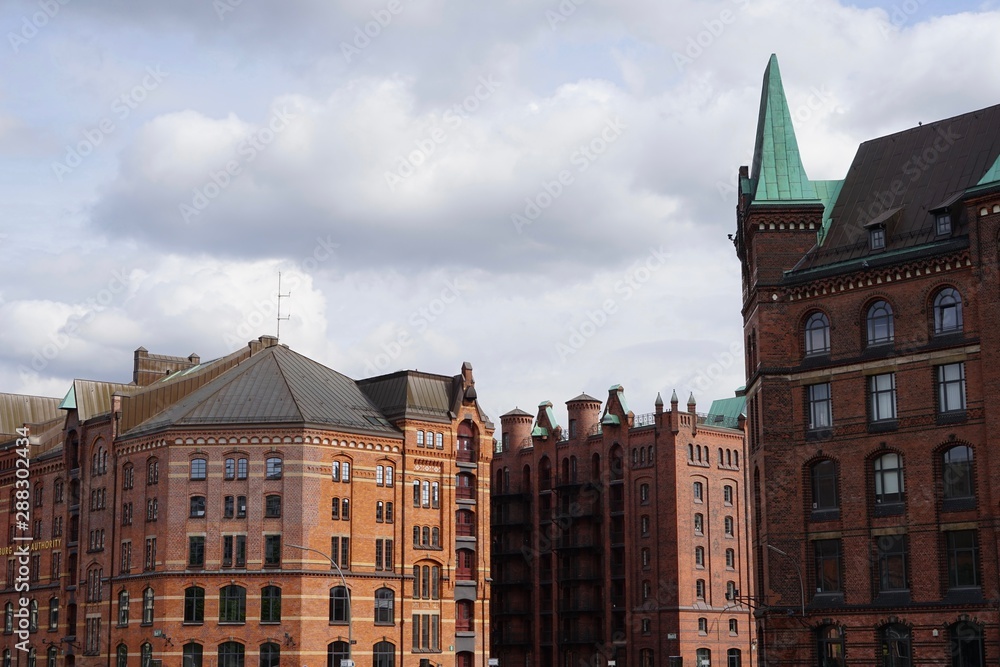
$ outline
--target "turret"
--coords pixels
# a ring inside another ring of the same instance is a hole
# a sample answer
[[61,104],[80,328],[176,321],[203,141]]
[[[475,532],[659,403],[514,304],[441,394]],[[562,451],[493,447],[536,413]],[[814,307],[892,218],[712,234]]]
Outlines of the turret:
[[581,393],[580,395],[566,402],[569,421],[569,439],[585,439],[591,435],[597,433],[598,423],[600,419],[601,401],[585,393]]
[[527,446],[531,446],[532,415],[526,411],[516,408],[501,416],[502,436],[502,452],[517,451]]

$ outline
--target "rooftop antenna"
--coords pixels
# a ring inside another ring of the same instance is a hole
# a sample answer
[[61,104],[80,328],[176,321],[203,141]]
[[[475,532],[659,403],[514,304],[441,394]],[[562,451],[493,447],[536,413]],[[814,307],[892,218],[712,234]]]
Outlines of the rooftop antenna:
[[282,320],[290,320],[290,313],[282,318],[281,313],[281,302],[282,298],[290,298],[290,292],[283,294],[281,291],[281,273],[279,270],[278,275],[277,311],[277,317],[276,337],[280,342],[280,324]]

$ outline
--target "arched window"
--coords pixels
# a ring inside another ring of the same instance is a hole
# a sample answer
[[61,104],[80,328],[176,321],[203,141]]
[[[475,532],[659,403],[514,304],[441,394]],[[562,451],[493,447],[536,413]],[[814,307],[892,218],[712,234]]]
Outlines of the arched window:
[[275,623],[281,621],[281,589],[273,585],[268,585],[263,588],[261,592],[261,623]]
[[47,650],[46,667],[57,667],[58,657],[58,650],[55,646],[50,646]]
[[727,651],[727,667],[742,667],[741,657],[741,653],[740,649],[732,648]]
[[268,457],[266,461],[265,479],[270,480],[282,479],[283,469],[283,460],[279,457]]
[[236,463],[235,458],[225,458],[224,469],[224,480],[234,480],[236,475]]
[[[127,662],[128,654],[128,650],[126,644],[119,644],[116,650],[117,661],[116,662],[116,667],[128,667]],[[52,647],[53,649],[56,647]]]
[[373,649],[373,667],[394,667],[395,648],[393,644],[385,641],[374,644]]
[[934,320],[934,334],[946,334],[960,332],[963,328],[962,300],[959,292],[955,288],[947,287],[939,292],[935,297],[933,306]]
[[456,612],[455,631],[471,632],[474,628],[474,603],[470,600],[461,600],[456,603]]
[[473,474],[466,472],[457,473],[456,480],[456,497],[462,499],[475,499],[476,489],[476,481]]
[[[466,462],[474,462],[476,459],[475,437],[475,428],[471,421],[466,420],[459,424],[457,437],[456,460]],[[442,440],[442,449],[443,447],[443,438]]]
[[475,558],[475,553],[469,549],[458,549],[456,552],[456,570],[455,575],[457,580],[474,580],[476,575]]
[[329,623],[344,624],[350,623],[350,605],[348,589],[343,586],[336,586],[330,590],[329,613]]
[[703,483],[699,481],[693,482],[693,497],[696,502],[703,502]]
[[393,590],[385,587],[375,590],[375,606],[374,615],[376,624],[394,624],[394,603],[395,595]]
[[58,597],[52,597],[49,601],[49,630],[55,630],[58,628],[59,616],[59,601]]
[[880,648],[879,653],[882,657],[882,667],[908,667],[912,666],[911,657],[911,634],[909,628],[899,624],[892,624],[882,628],[879,632]]
[[476,521],[474,512],[467,509],[459,509],[456,513],[456,536],[474,537],[476,533]]
[[550,490],[552,481],[551,463],[547,456],[543,456],[539,463],[539,490],[543,491]]
[[622,449],[617,443],[612,448],[610,452],[610,481],[623,480],[624,478],[624,465]]
[[591,466],[591,476],[593,481],[596,481],[600,479],[601,471],[601,460],[599,454],[595,453],[592,457]]
[[152,588],[147,587],[142,593],[142,625],[150,625],[153,621],[153,614],[156,597]]
[[640,651],[640,667],[655,667],[654,653],[653,649],[645,648]]
[[[140,648],[140,667],[152,667],[152,655],[153,651],[152,646],[149,642],[144,642]],[[222,663],[220,661],[220,667]]]
[[243,644],[232,641],[228,641],[219,645],[218,652],[218,660],[217,667],[245,667],[244,657],[245,655],[245,648]]
[[902,459],[898,454],[889,452],[874,460],[874,473],[875,503],[883,505],[887,504],[902,503],[904,499],[905,488]]
[[273,642],[268,642],[261,645],[259,652],[259,667],[280,667],[280,648],[278,644]]
[[207,460],[203,458],[195,458],[190,461],[190,479],[196,481],[205,480],[207,477]]
[[826,512],[838,510],[839,504],[836,462],[826,459],[813,464],[810,469],[812,496],[812,512]]
[[246,591],[244,587],[237,585],[229,585],[224,587],[220,590],[219,623],[244,623],[246,614]]
[[[57,478],[54,482],[54,496],[53,500],[55,504],[61,504],[64,500],[64,482],[61,478]],[[131,470],[132,466],[128,464],[127,469]],[[129,486],[125,488],[132,488]]]
[[11,667],[11,654],[10,649],[3,649],[3,667]]
[[972,465],[973,461],[973,449],[965,445],[956,445],[944,451],[942,455],[942,469],[943,497],[948,500],[972,498],[974,494],[973,475]]
[[345,641],[336,641],[328,644],[327,657],[327,667],[341,667],[341,661],[348,659],[349,651],[349,644]]
[[146,481],[147,485],[154,485],[158,483],[158,459],[154,458],[150,458],[147,462],[147,477]]
[[39,605],[37,599],[32,599],[29,603],[29,632],[36,632],[38,629]]
[[700,648],[696,650],[696,659],[695,664],[701,667],[710,667],[711,663],[711,650],[706,648]]
[[4,633],[13,633],[13,623],[14,615],[13,604],[10,602],[6,602],[4,609]]
[[204,620],[204,589],[197,586],[185,588],[184,617],[184,623],[202,623]]
[[118,601],[118,625],[123,626],[128,625],[129,617],[129,593],[124,590],[119,592]]
[[474,653],[467,651],[463,652],[456,653],[456,667],[473,667],[474,661]]
[[983,632],[981,627],[975,624],[967,622],[959,622],[950,626],[948,631],[950,647],[949,653],[952,657],[951,667],[981,667],[986,664],[983,647]]
[[868,308],[866,319],[867,325],[867,345],[879,345],[892,343],[894,339],[894,329],[893,312],[891,307],[885,300],[878,300]]
[[199,644],[192,642],[183,645],[182,659],[183,667],[203,667],[203,647]]
[[704,567],[705,561],[704,555],[705,555],[704,547],[698,545],[695,549],[695,565],[700,568]]
[[826,625],[816,630],[816,637],[820,663],[824,667],[844,667],[844,633],[840,628],[834,625]]

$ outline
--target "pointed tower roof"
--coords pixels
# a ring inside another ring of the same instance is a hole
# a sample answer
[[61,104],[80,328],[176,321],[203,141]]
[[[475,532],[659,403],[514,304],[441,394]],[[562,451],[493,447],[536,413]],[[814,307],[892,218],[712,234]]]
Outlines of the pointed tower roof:
[[783,88],[776,55],[772,54],[764,74],[754,153],[749,185],[754,201],[790,202],[803,201],[814,203],[819,199],[816,187],[808,178],[802,164],[790,112]]

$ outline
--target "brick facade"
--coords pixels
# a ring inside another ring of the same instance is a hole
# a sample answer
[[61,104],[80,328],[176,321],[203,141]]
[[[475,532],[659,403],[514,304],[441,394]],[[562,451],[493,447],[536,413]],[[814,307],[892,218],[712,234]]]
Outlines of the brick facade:
[[[1000,233],[1000,187],[984,174],[1000,153],[992,108],[865,143],[845,180],[826,201],[758,200],[758,179],[775,178],[759,167],[767,143],[759,140],[754,169],[742,168],[736,247],[742,262],[754,555],[759,590],[756,601],[764,664],[902,666],[940,664],[973,667],[997,663],[1000,652],[997,599],[1000,582],[996,525],[996,415],[989,401],[998,396],[1000,289],[997,268]],[[882,170],[866,180],[859,178],[877,154]],[[774,100],[779,92],[765,75],[764,97]],[[963,136],[946,154],[940,136]],[[926,168],[911,177],[906,170],[924,156]],[[896,172],[893,161],[919,156]]]
[[[297,363],[314,364],[264,337],[223,372],[197,367],[198,358],[178,358],[178,375],[205,373],[204,379],[151,400],[157,386],[130,386],[104,401],[114,409],[81,421],[82,396],[36,448],[31,471],[32,489],[41,489],[39,550],[43,566],[28,595],[39,602],[39,624],[27,636],[41,666],[52,646],[56,665],[144,665],[145,656],[166,665],[339,665],[353,639],[352,658],[361,666],[431,665],[485,666],[489,628],[488,578],[489,472],[493,427],[477,406],[471,365],[455,377],[405,371],[356,383],[380,409],[364,408],[376,428],[337,427],[337,407],[328,402],[331,424],[223,421],[195,416],[157,425],[156,420],[192,400],[194,414],[209,414],[223,392],[199,395],[251,366],[254,356],[273,354]],[[409,383],[438,398],[439,406],[393,405],[386,386],[403,387]],[[9,524],[15,443],[1,452],[0,503]],[[12,651],[13,664],[27,665],[28,656],[16,651],[17,634],[0,635],[0,651]],[[241,384],[248,407],[268,390],[263,380]],[[125,433],[117,428],[145,402],[157,406]],[[151,377],[147,353],[137,354],[137,377]],[[0,603],[18,604],[11,579],[6,579]],[[50,604],[58,604],[58,619],[49,627]],[[350,593],[349,608],[338,589],[345,581]],[[329,563],[333,548],[343,576]],[[50,572],[54,553],[61,563],[55,576]],[[57,503],[56,486],[66,489]],[[157,356],[158,367],[171,359]]]
[[502,416],[503,438],[493,459],[493,653],[504,667],[558,667],[584,664],[647,667],[655,665],[694,664],[697,651],[708,651],[715,664],[750,664],[753,632],[749,608],[741,601],[753,593],[747,555],[749,539],[745,523],[744,444],[742,424],[717,425],[696,412],[693,398],[684,411],[674,397],[667,411],[659,399],[654,414],[634,415],[626,406],[622,387],[611,387],[603,415],[600,400],[584,395],[567,402],[569,424],[566,430],[556,424],[550,402],[541,404],[536,418],[518,409]]

